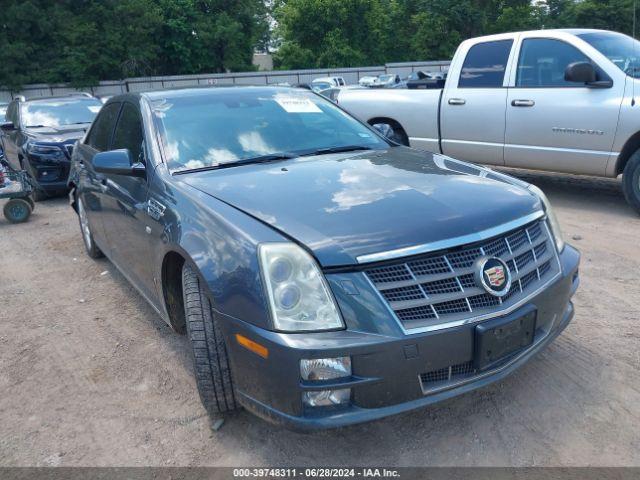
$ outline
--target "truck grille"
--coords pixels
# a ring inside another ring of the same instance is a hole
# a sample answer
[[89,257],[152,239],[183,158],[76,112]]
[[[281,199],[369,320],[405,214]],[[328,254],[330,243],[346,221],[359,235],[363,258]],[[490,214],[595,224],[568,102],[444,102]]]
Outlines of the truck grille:
[[[553,240],[544,220],[538,220],[523,227],[480,243],[406,259],[365,270],[366,275],[389,305],[406,331],[442,326],[450,323],[505,310],[521,301],[559,273],[559,264],[556,257]],[[476,284],[474,277],[474,266],[477,259],[484,256],[497,257],[506,263],[511,274],[512,284],[510,291],[502,298],[495,297]]]

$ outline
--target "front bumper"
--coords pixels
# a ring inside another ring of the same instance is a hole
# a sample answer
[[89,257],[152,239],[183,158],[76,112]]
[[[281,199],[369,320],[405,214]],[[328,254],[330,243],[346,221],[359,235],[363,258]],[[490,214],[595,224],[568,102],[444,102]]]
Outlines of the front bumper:
[[29,155],[26,163],[26,167],[30,176],[36,183],[39,189],[47,192],[51,192],[64,190],[68,190],[67,182],[70,169],[70,160],[66,158],[58,160],[49,160],[45,157],[41,157],[36,155]]
[[[394,322],[381,321],[380,312],[373,312],[360,322],[347,321],[348,329],[343,331],[299,334],[285,334],[264,330],[224,315],[219,315],[229,348],[238,399],[247,409],[268,420],[294,429],[311,430],[337,427],[369,421],[419,408],[484,386],[503,378],[525,363],[563,331],[574,316],[574,308],[570,300],[579,283],[578,271],[579,253],[567,245],[560,256],[561,274],[552,284],[508,316],[515,316],[534,307],[537,311],[536,333],[532,345],[516,353],[491,369],[480,373],[474,372],[431,385],[424,382],[424,374],[472,362],[474,355],[474,332],[478,323],[418,334],[407,335],[393,328]],[[306,383],[300,379],[299,359],[336,357],[352,356],[352,377],[319,384]],[[352,388],[351,404],[343,407],[304,408],[301,399],[303,391],[334,388]],[[268,360],[260,357],[238,345],[234,340],[237,332],[269,348]],[[345,318],[355,313],[345,311],[350,306],[337,297]],[[332,286],[343,281],[341,274],[327,277]],[[376,319],[374,328],[371,318]]]

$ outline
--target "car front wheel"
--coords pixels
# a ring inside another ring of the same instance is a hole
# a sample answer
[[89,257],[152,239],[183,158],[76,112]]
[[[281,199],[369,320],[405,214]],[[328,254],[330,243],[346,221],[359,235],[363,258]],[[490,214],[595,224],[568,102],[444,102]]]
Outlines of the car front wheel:
[[191,267],[185,263],[182,270],[182,281],[187,331],[193,350],[195,376],[201,400],[207,411],[211,414],[225,413],[238,409],[238,405],[236,401],[231,369],[226,345],[220,328],[213,312],[212,306],[197,275]]
[[630,204],[640,213],[640,150],[637,150],[629,159],[623,173],[622,181],[624,194],[627,201]]
[[87,254],[92,258],[96,259],[104,256],[101,250],[96,245],[92,235],[84,202],[80,196],[77,199],[78,216],[83,240]]

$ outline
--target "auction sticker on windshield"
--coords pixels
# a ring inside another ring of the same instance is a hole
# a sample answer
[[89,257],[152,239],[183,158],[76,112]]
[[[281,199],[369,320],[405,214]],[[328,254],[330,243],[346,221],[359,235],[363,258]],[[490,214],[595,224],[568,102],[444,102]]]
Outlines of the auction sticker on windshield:
[[301,96],[299,97],[287,95],[276,95],[274,98],[277,103],[288,113],[321,113],[321,111],[316,104],[309,99]]

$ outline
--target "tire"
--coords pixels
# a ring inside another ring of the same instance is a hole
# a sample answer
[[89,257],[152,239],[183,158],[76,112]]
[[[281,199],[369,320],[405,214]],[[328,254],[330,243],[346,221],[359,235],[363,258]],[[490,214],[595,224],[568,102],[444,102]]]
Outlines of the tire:
[[187,333],[191,343],[193,351],[195,376],[200,397],[203,404],[209,414],[213,415],[237,410],[239,406],[236,401],[231,370],[226,345],[221,331],[213,312],[211,303],[204,290],[197,275],[191,267],[185,263],[182,270],[182,281]]
[[640,150],[637,150],[629,159],[625,167],[622,180],[623,192],[628,203],[635,208],[638,213],[640,213]]
[[373,123],[372,126],[388,139],[392,141],[401,145],[409,146],[409,140],[407,134],[401,126],[388,122],[382,121]]
[[96,259],[103,257],[103,253],[95,243],[90,228],[83,200],[78,196],[76,200],[78,208],[78,215],[80,228],[86,252],[89,257]]
[[3,208],[3,212],[8,221],[12,223],[23,223],[27,221],[32,213],[32,209],[30,203],[24,199],[20,198],[13,198],[8,201]]
[[35,203],[31,196],[26,196],[28,197],[24,197],[24,201],[25,200],[30,204],[32,213],[35,208]]
[[49,198],[48,194],[42,190],[35,187],[32,193],[32,197],[34,202],[40,202],[45,200]]

